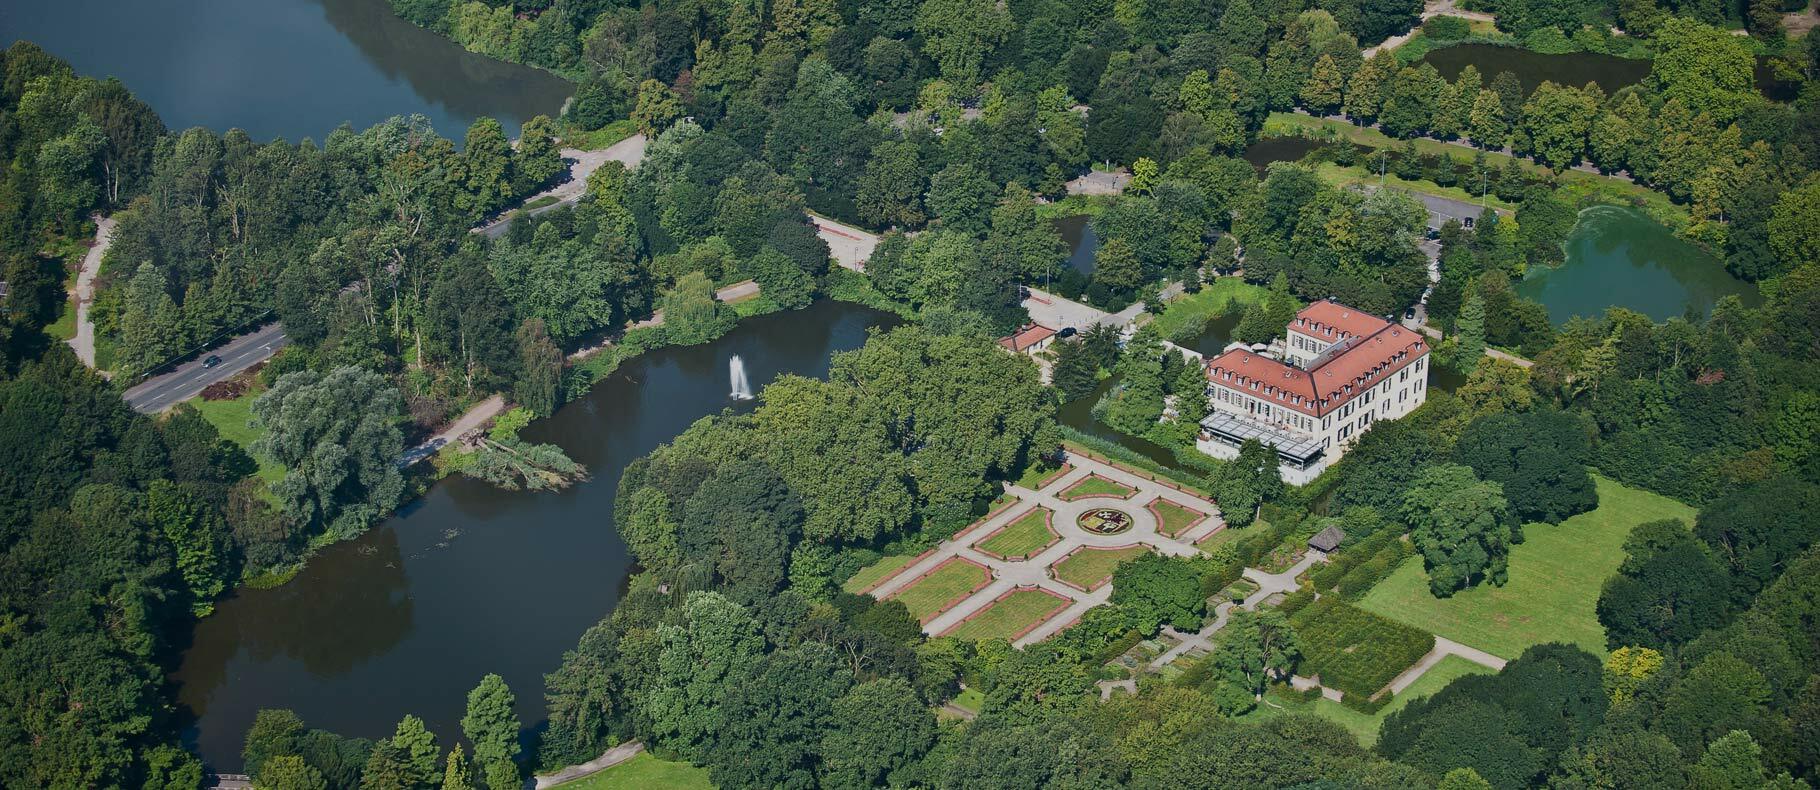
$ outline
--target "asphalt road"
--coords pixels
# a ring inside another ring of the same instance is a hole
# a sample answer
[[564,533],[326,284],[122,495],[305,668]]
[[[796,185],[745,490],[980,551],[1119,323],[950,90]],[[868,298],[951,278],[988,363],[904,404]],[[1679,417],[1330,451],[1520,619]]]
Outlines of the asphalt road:
[[[209,385],[226,379],[267,359],[288,343],[281,324],[273,322],[181,365],[170,372],[144,382],[127,390],[123,397],[132,408],[143,413],[156,413],[199,394]],[[211,355],[220,357],[221,363],[211,368],[203,368],[203,361]]]

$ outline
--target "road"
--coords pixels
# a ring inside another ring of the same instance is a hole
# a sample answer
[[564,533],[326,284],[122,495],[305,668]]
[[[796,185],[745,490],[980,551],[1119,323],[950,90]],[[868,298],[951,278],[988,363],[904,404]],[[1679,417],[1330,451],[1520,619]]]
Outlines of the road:
[[102,259],[113,239],[115,220],[96,214],[94,218],[97,228],[95,241],[83,259],[78,273],[73,297],[76,304],[76,333],[68,342],[82,363],[91,369],[96,368],[94,330],[90,307],[93,297],[93,284]]
[[829,245],[831,257],[841,266],[850,270],[863,273],[864,265],[876,248],[879,237],[864,230],[832,219],[811,213],[811,222],[816,226],[818,235]]
[[[156,413],[200,394],[208,385],[224,380],[265,360],[289,342],[280,324],[273,322],[179,366],[173,371],[141,383],[127,390],[122,396],[132,408],[143,413]],[[221,363],[211,368],[202,367],[204,362],[211,355],[220,358]]]

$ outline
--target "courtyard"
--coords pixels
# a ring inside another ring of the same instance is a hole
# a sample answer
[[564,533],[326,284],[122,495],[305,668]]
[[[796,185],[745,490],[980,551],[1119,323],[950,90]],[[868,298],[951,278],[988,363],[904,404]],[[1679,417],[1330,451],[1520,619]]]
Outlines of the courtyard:
[[901,565],[868,588],[873,597],[902,601],[922,623],[926,633],[973,639],[1007,638],[1020,647],[1052,636],[1110,598],[1112,573],[1118,564],[1148,552],[1188,557],[1201,553],[1194,545],[1225,527],[1216,505],[1203,497],[1086,455],[1069,451],[1064,466],[1028,487],[1007,483],[1005,496],[1014,499],[936,548]]

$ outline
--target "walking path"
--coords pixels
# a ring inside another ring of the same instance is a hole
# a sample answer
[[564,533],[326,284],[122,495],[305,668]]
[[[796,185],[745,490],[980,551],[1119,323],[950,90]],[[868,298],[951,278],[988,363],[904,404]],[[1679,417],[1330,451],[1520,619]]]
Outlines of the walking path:
[[472,407],[441,431],[405,453],[398,463],[399,467],[407,467],[435,454],[443,447],[454,442],[467,433],[480,428],[504,409],[506,403],[501,395],[493,395]]
[[1303,559],[1290,568],[1278,574],[1268,574],[1253,568],[1246,568],[1243,572],[1245,578],[1259,585],[1259,590],[1246,597],[1242,603],[1223,602],[1215,607],[1216,619],[1195,634],[1184,634],[1169,626],[1162,628],[1165,634],[1177,640],[1178,644],[1153,659],[1149,666],[1153,670],[1160,669],[1191,650],[1210,652],[1215,648],[1210,638],[1227,624],[1234,609],[1251,610],[1272,595],[1291,593],[1300,587],[1297,577],[1318,562],[1326,562],[1327,554],[1310,548]]
[[1114,172],[1092,170],[1066,183],[1066,192],[1070,195],[1120,195],[1132,179],[1132,175],[1122,169]]
[[1111,325],[1123,329],[1132,325],[1147,309],[1145,302],[1136,302],[1116,313],[1110,313],[1080,302],[1035,288],[1026,288],[1028,295],[1022,305],[1029,313],[1033,322],[1056,329],[1071,327],[1081,330],[1098,325]]
[[631,741],[611,748],[594,760],[566,768],[551,774],[535,776],[535,790],[542,790],[598,773],[632,758],[645,749],[641,741]]
[[1121,690],[1131,695],[1137,695],[1136,681],[1132,679],[1122,680],[1101,680],[1096,682],[1096,686],[1101,690],[1100,698],[1102,702],[1109,700],[1115,691]]
[[[1526,369],[1534,366],[1534,361],[1493,348],[1487,347],[1484,351],[1485,355],[1492,358],[1506,361]],[[1444,336],[1441,331],[1431,326],[1423,325],[1420,331],[1436,340],[1441,340]]]
[[644,134],[635,134],[603,149],[589,151],[567,148],[560,150],[564,159],[573,161],[569,168],[570,179],[549,189],[526,198],[526,204],[545,198],[555,198],[554,202],[531,209],[522,210],[512,209],[490,222],[471,230],[494,239],[504,234],[515,217],[521,214],[532,216],[578,202],[586,193],[588,178],[601,166],[610,161],[620,162],[629,169],[636,167],[644,158],[647,142]]
[[[1115,549],[1142,546],[1169,556],[1195,556],[1201,553],[1194,544],[1225,526],[1216,506],[1210,501],[1089,457],[1070,452],[1066,461],[1073,467],[1037,491],[1009,484],[1005,491],[1019,500],[967,529],[905,567],[873,589],[870,594],[882,600],[901,592],[944,563],[957,558],[988,568],[992,577],[988,584],[925,622],[924,631],[937,636],[962,624],[1007,593],[1019,589],[1038,589],[1070,601],[1069,605],[1013,641],[1019,647],[1040,642],[1078,620],[1087,610],[1106,603],[1112,591],[1109,582],[1087,592],[1055,579],[1051,567],[1079,548]],[[1050,527],[1060,538],[1026,560],[1004,560],[975,548],[1001,528],[1029,514],[1037,506],[1053,512]],[[1201,512],[1208,516],[1173,539],[1160,533],[1156,517],[1146,506],[1160,499]],[[1087,511],[1111,506],[1130,517],[1131,528],[1116,535],[1102,535],[1082,529],[1077,520]],[[1094,496],[1065,501],[1058,495],[1094,474],[1135,490],[1130,497]]]
[[[96,367],[94,330],[90,309],[93,298],[93,284],[102,259],[113,240],[115,220],[96,214],[93,218],[97,227],[96,238],[81,263],[72,297],[75,301],[76,327],[75,335],[68,342],[82,363],[91,369]],[[109,376],[108,372],[101,372],[105,376]]]
[[1387,686],[1392,695],[1400,693],[1411,685],[1448,655],[1453,655],[1495,670],[1503,670],[1507,661],[1481,650],[1458,643],[1436,635],[1434,648],[1420,660],[1395,678]]
[[864,266],[876,248],[879,237],[862,229],[810,212],[811,222],[816,226],[818,235],[829,245],[831,256],[840,266],[856,272],[864,273]]
[[[1446,15],[1455,16],[1475,21],[1494,22],[1493,14],[1457,9],[1456,0],[1432,0],[1426,6],[1420,17],[1421,22],[1436,16]],[[1365,48],[1361,51],[1364,58],[1369,59],[1381,50],[1393,50],[1408,42],[1420,28],[1416,28],[1402,35],[1394,36],[1374,46]]]

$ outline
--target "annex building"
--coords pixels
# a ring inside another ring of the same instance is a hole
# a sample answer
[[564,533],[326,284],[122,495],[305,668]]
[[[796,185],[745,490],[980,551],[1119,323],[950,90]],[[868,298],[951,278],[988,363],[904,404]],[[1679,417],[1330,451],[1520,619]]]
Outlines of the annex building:
[[1301,310],[1287,327],[1279,358],[1235,345],[1206,363],[1210,412],[1202,424],[1197,449],[1219,458],[1234,459],[1245,440],[1256,438],[1278,450],[1282,479],[1298,486],[1312,481],[1378,420],[1394,420],[1411,412],[1425,402],[1429,347],[1419,332],[1330,300],[1321,300]]

